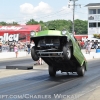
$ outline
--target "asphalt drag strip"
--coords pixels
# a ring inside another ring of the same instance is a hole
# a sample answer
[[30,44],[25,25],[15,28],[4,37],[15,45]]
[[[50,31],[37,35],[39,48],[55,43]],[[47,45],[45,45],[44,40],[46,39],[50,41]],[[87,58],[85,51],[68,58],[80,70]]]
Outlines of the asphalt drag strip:
[[[89,93],[94,89],[99,86],[100,82],[100,68],[99,59],[97,62],[97,60],[95,61],[89,61],[88,64],[88,71],[86,72],[84,77],[78,77],[76,73],[73,74],[71,73],[70,72],[68,76],[67,73],[61,73],[60,71],[58,72],[57,73],[56,77],[52,78],[49,76],[48,71],[48,65],[45,64],[41,65],[36,65],[35,64],[34,69],[30,70],[15,70],[1,69],[0,72],[0,95],[6,95],[9,97],[6,99],[6,96],[4,99],[6,100],[41,100],[39,99],[46,100],[74,100],[70,98],[63,98],[63,95],[68,96],[72,96],[75,95],[81,98],[78,99],[78,98],[75,100],[89,100],[87,99],[82,99],[84,95],[85,94]],[[61,94],[62,96],[59,97],[56,95]],[[22,98],[18,98],[17,96],[22,96]],[[40,98],[36,97],[39,95],[40,95]],[[13,96],[12,98],[9,96]],[[14,97],[15,95],[16,97],[16,98]],[[25,96],[27,95],[28,97]],[[44,96],[46,95],[47,97]],[[2,100],[1,98],[0,100]]]

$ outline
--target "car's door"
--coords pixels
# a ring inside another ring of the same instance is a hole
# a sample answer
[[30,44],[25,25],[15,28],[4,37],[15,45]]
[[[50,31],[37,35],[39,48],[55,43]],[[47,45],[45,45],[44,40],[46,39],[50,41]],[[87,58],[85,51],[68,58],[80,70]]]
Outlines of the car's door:
[[81,51],[81,48],[78,42],[74,36],[70,36],[72,37],[73,47],[74,51],[73,49],[73,53],[78,62],[82,65],[82,64],[84,61],[84,57]]

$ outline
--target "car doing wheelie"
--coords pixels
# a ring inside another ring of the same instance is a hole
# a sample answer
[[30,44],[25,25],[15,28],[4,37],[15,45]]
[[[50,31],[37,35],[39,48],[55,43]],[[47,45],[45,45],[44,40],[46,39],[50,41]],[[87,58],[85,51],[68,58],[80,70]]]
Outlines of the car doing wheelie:
[[32,31],[30,35],[30,38],[32,42],[33,40],[35,44],[36,45],[32,47],[31,52],[32,59],[35,61],[39,60],[40,57],[48,64],[49,68],[48,67],[49,74],[52,78],[53,77],[57,74],[55,73],[60,70],[62,72],[78,72],[76,73],[80,76],[84,76],[85,72],[87,69],[87,63],[85,58],[82,53],[79,45],[77,40],[74,37],[72,33],[68,33],[70,32],[63,30],[65,31],[51,30],[43,30],[45,31],[36,32]]

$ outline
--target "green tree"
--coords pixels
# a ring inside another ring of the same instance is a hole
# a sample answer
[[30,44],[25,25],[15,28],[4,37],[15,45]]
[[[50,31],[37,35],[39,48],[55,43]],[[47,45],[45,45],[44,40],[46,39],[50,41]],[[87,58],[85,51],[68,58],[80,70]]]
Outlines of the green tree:
[[30,19],[27,23],[26,21],[26,25],[30,25],[39,24],[38,22],[33,19]]
[[86,25],[88,25],[87,22],[88,21],[84,21],[82,20],[76,19],[75,22],[75,33],[78,34],[87,34],[88,33],[87,30],[88,26]]
[[70,20],[66,21],[68,20],[52,20],[54,21],[50,21],[46,22],[48,29],[52,29],[61,30],[65,29],[69,31],[70,33],[71,29],[71,25],[72,27],[71,22]]
[[45,25],[47,24],[42,21],[39,22],[39,23],[41,26],[41,30],[47,30],[49,28]]
[[[65,29],[72,33],[72,21],[70,20],[53,20],[45,22],[41,21],[38,22],[33,19],[31,19],[26,23],[27,25],[40,24],[41,25],[41,29],[43,30],[52,29],[61,30]],[[75,33],[78,34],[87,34],[87,24],[88,26],[87,21],[79,20],[81,19],[76,19],[74,23],[75,23],[75,27],[74,25],[75,29]]]
[[4,25],[3,26],[7,25],[7,23],[3,21],[1,23],[0,21],[0,25]]
[[13,23],[7,23],[7,25],[20,25],[16,22],[11,22]]

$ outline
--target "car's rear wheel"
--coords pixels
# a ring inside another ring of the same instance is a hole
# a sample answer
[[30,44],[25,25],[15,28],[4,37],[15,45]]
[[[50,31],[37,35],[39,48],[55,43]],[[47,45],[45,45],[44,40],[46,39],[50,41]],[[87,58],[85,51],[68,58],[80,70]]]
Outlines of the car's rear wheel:
[[86,67],[82,66],[77,68],[77,72],[78,76],[84,76],[85,72],[85,68]]
[[39,59],[39,58],[36,52],[36,48],[34,47],[32,47],[31,52],[31,56],[34,61],[40,60]]
[[72,56],[71,51],[71,50],[70,46],[66,45],[63,47],[63,53],[64,59],[69,60],[71,59],[71,54]]
[[49,69],[48,69],[50,77],[55,77],[56,73],[56,71],[54,67],[53,66],[49,66]]

